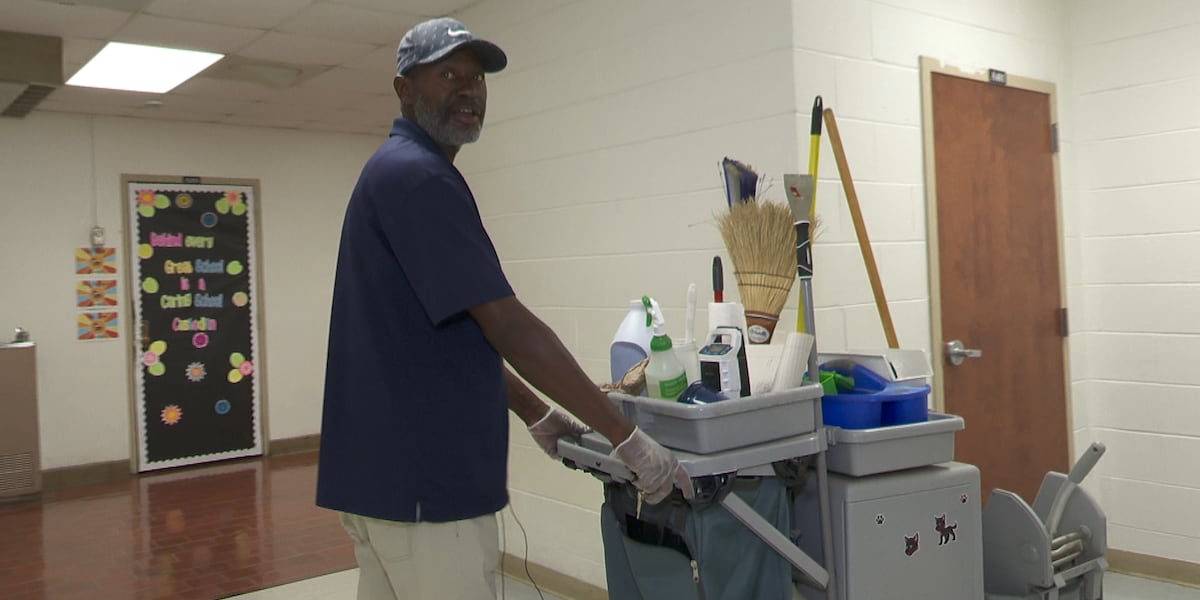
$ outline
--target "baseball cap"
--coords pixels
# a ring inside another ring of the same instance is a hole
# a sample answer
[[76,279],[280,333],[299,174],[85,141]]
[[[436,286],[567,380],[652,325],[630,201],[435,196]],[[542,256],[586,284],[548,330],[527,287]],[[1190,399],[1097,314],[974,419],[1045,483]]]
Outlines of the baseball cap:
[[422,22],[410,29],[401,40],[397,52],[397,75],[403,75],[413,67],[438,61],[460,47],[469,46],[477,55],[485,71],[489,73],[499,72],[507,66],[507,56],[496,44],[474,37],[462,23],[452,18],[444,17]]

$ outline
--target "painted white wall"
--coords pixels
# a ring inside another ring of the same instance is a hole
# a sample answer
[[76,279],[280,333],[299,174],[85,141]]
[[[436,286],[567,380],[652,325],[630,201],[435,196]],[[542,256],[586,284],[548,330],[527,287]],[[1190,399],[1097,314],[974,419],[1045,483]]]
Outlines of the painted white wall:
[[342,213],[359,169],[380,140],[370,137],[36,112],[23,120],[0,118],[0,212],[4,235],[0,237],[0,327],[6,341],[15,326],[28,328],[38,343],[39,410],[43,469],[125,459],[130,456],[131,417],[128,372],[132,340],[124,288],[128,271],[123,250],[118,250],[122,340],[83,342],[75,340],[74,249],[88,244],[94,216],[106,230],[109,245],[121,248],[124,240],[120,180],[122,173],[257,178],[261,184],[261,247],[263,318],[269,440],[312,434],[318,431],[331,283]]
[[1077,379],[1076,394],[1086,397],[1091,428],[1110,449],[1097,470],[1101,499],[1109,517],[1109,545],[1129,551],[1200,563],[1200,522],[1193,512],[1200,502],[1200,393],[1200,378],[1193,363],[1200,346],[1200,324],[1195,315],[1200,302],[1200,271],[1194,258],[1200,251],[1200,166],[1194,158],[1200,147],[1200,112],[1194,100],[1200,92],[1200,43],[1200,5],[1182,0],[1161,0],[1139,4],[1136,12],[1118,0],[1071,1],[1069,64],[1075,83],[1069,111],[1075,115],[1075,159],[1078,175],[1078,225],[1086,319],[1077,336],[1087,355]]

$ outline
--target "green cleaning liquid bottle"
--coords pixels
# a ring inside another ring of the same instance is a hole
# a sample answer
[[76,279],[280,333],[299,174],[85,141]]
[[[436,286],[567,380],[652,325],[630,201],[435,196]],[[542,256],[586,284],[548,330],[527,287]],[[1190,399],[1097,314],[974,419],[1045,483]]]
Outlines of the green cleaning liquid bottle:
[[688,383],[685,369],[674,353],[671,339],[665,332],[665,321],[657,302],[647,296],[643,296],[642,300],[646,313],[646,328],[653,327],[653,336],[651,340],[651,351],[645,373],[648,396],[675,402],[687,387]]

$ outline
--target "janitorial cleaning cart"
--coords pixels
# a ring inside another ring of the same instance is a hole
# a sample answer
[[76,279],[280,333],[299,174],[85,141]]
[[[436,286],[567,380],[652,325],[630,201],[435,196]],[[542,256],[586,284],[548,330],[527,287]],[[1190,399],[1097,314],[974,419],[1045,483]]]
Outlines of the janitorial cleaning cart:
[[[705,405],[691,405],[620,394],[609,396],[632,421],[673,452],[691,477],[696,498],[686,501],[677,490],[659,505],[641,505],[625,465],[609,456],[612,448],[605,439],[595,434],[584,435],[580,444],[561,439],[558,452],[569,465],[586,470],[605,482],[601,524],[610,597],[616,600],[750,598],[768,600],[793,598],[793,574],[798,574],[815,589],[834,588],[830,562],[820,564],[796,546],[791,537],[791,492],[805,477],[813,479],[818,495],[826,483],[815,458],[827,449],[820,413],[820,386],[812,385]],[[810,532],[818,546],[833,544],[827,518]]]
[[[691,477],[696,498],[686,501],[678,491],[658,505],[641,505],[626,467],[612,456],[610,443],[593,433],[576,443],[560,440],[559,453],[570,466],[585,470],[605,482],[600,522],[610,597],[619,600],[662,598],[795,598],[966,600],[1100,600],[1105,563],[1105,516],[1093,499],[1078,485],[1104,450],[1102,445],[1090,446],[1070,474],[1048,473],[1032,508],[1010,491],[994,490],[984,511],[978,468],[954,461],[954,435],[966,426],[961,417],[915,410],[917,384],[867,376],[856,371],[866,389],[829,393],[814,384],[703,405],[690,405],[616,393],[609,397],[628,417],[675,454]],[[879,357],[866,356],[858,362],[877,366]]]

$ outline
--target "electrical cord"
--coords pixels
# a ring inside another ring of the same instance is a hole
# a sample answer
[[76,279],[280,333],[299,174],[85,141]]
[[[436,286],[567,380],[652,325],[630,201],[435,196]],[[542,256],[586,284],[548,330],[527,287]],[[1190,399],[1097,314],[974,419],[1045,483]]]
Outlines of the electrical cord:
[[509,510],[521,531],[523,537],[525,550],[523,559],[524,571],[531,584],[533,585],[540,599],[545,600],[540,588],[532,576],[528,564],[528,560],[529,550],[527,533],[510,502]]
[[502,513],[498,517],[501,536],[501,548],[500,561],[501,559],[500,573],[501,600],[506,600],[506,591],[505,587],[506,581],[506,577],[504,574],[503,563],[504,557],[506,554],[506,530]]

